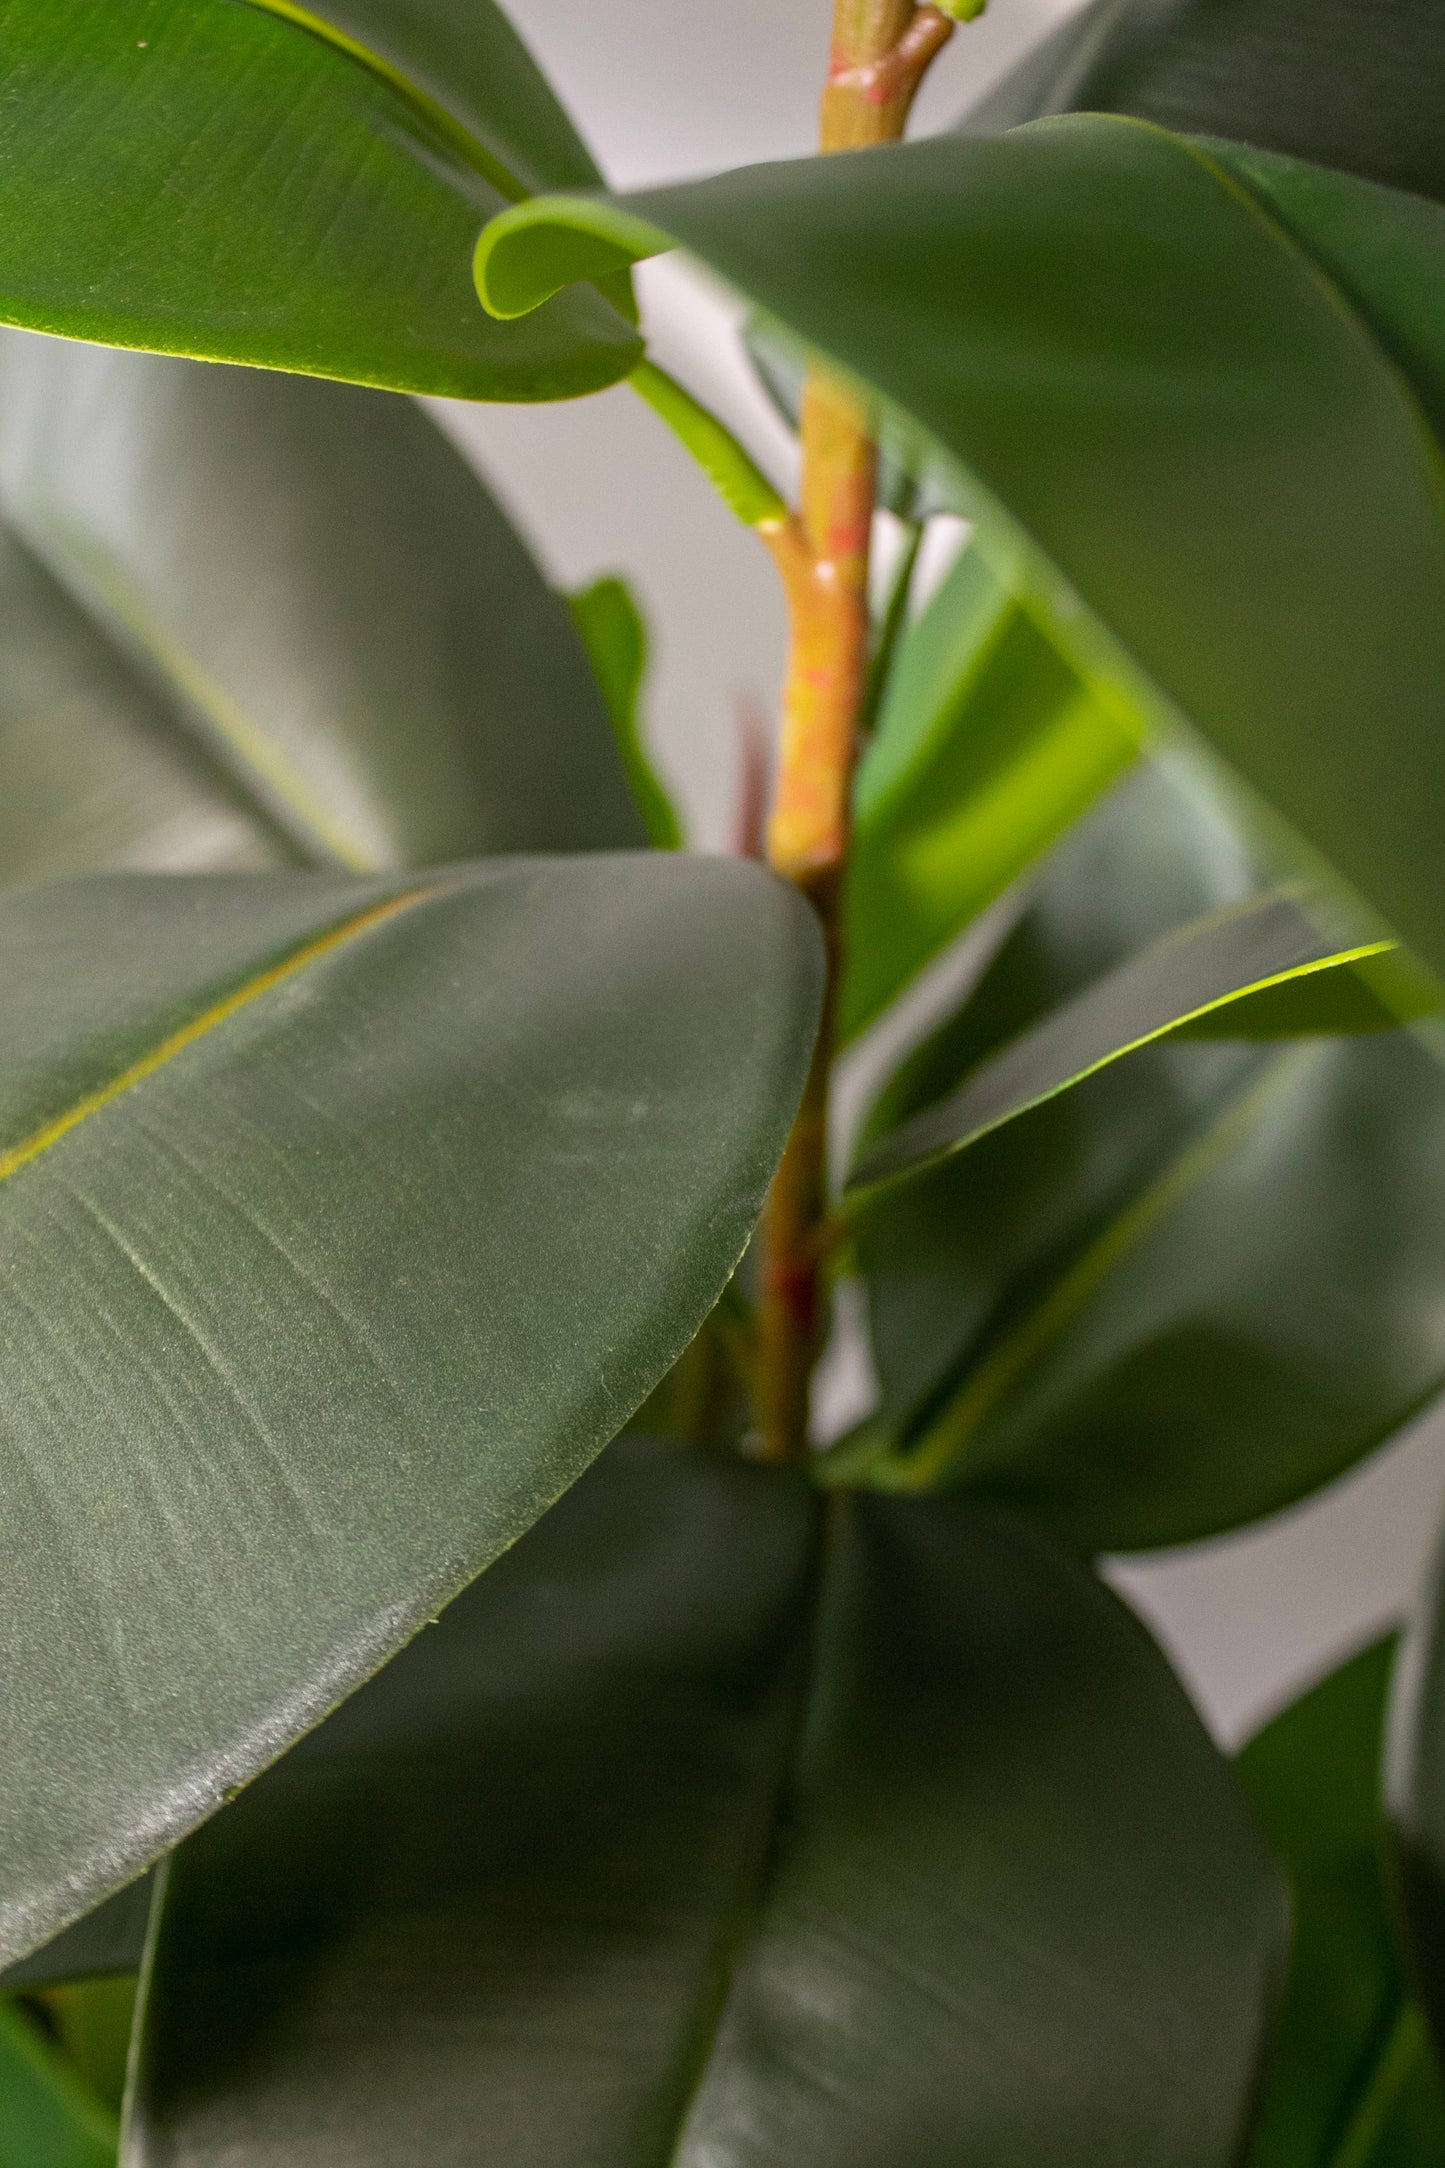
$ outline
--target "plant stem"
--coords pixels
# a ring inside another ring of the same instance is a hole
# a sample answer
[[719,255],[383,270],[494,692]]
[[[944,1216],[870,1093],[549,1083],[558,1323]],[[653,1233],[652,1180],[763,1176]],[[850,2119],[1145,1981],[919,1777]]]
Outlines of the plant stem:
[[[800,513],[758,523],[778,563],[790,611],[791,647],[784,699],[782,756],[768,839],[768,860],[810,897],[824,929],[828,968],[823,1017],[803,1102],[769,1201],[764,1228],[754,1380],[763,1456],[774,1461],[799,1461],[807,1454],[811,1378],[822,1340],[828,1239],[827,1110],[841,955],[840,906],[849,845],[851,784],[869,676],[868,572],[877,462],[872,416],[858,392],[816,366],[806,383],[801,414],[802,486]],[[910,0],[836,0],[831,61],[820,113],[821,149],[831,153],[886,143],[901,138],[914,93],[955,26],[940,10]]]

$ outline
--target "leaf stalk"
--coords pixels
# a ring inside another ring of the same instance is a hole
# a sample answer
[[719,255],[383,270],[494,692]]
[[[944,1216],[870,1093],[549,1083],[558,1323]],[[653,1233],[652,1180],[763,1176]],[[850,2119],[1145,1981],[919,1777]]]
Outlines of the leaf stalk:
[[[828,1095],[842,959],[841,906],[851,834],[852,781],[870,680],[869,559],[877,480],[876,426],[865,399],[824,367],[814,366],[805,387],[801,417],[802,479],[800,511],[757,523],[778,564],[789,609],[791,642],[784,698],[781,760],[767,843],[769,862],[809,896],[823,927],[828,959],[827,990],[809,1081],[764,1219],[754,1382],[762,1458],[797,1463],[807,1456],[811,1382],[825,1326],[825,1279],[829,1253]],[[820,109],[820,148],[829,154],[897,141],[926,71],[953,33],[954,22],[938,8],[908,0],[835,0],[832,52]]]

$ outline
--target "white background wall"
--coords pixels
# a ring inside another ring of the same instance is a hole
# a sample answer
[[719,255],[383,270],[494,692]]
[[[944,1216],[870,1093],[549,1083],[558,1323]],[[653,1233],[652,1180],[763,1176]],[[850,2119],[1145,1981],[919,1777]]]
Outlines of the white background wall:
[[[570,406],[535,409],[448,406],[437,411],[498,490],[560,584],[574,587],[604,571],[623,570],[642,598],[654,631],[650,721],[658,756],[702,846],[720,848],[727,834],[736,770],[739,703],[773,713],[783,652],[784,622],[770,561],[717,503],[677,445],[624,386]],[[1239,1538],[1117,1566],[1114,1577],[1169,1645],[1221,1736],[1236,1739],[1307,1679],[1402,1614],[1418,1582],[1445,1499],[1445,1427],[1436,1419],[1313,1503]],[[507,0],[512,15],[567,101],[614,186],[641,186],[810,149],[830,0]],[[790,445],[753,386],[732,334],[737,314],[726,297],[674,259],[644,268],[642,299],[658,357],[724,412],[777,479],[787,479]],[[1067,13],[1076,0],[992,0],[986,17],[954,38],[920,99],[915,132],[945,123],[987,88],[1028,43]]]

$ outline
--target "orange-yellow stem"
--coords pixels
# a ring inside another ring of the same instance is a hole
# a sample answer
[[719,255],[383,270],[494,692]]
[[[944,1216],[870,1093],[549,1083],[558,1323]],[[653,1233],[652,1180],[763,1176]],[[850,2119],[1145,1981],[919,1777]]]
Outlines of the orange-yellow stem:
[[[771,1195],[765,1220],[754,1380],[763,1452],[773,1460],[797,1460],[806,1455],[812,1373],[822,1340],[827,1240],[827,1101],[841,956],[840,903],[849,846],[851,788],[869,663],[868,577],[877,459],[871,415],[860,395],[826,371],[814,369],[806,383],[801,418],[802,492],[800,513],[762,528],[779,566],[790,612],[791,644],[784,700],[781,762],[768,839],[769,862],[808,893],[822,923],[829,962],[824,1014],[804,1101]],[[908,0],[835,0],[833,48],[820,114],[821,148],[830,153],[885,143],[901,137],[914,92],[955,26],[938,9]]]

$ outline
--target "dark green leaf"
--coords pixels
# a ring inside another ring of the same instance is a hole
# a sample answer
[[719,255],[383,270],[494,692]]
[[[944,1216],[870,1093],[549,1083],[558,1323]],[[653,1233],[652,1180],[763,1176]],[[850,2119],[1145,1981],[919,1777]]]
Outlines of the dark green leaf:
[[1247,2159],[1248,2168],[1436,2168],[1445,2155],[1445,2094],[1418,2008],[1407,1995],[1396,1953],[1384,1882],[1379,1781],[1381,1730],[1394,1642],[1387,1640],[1361,1653],[1274,1720],[1245,1748],[1238,1765],[1250,1804],[1290,1880],[1295,1926],[1287,1996]]
[[626,374],[642,350],[628,319],[595,291],[566,296],[528,325],[500,327],[477,309],[468,269],[478,224],[534,181],[588,185],[591,164],[491,3],[421,6],[418,0],[328,0],[295,10],[188,0],[7,0],[0,7],[0,166],[7,212],[0,233],[0,320],[74,337],[474,398],[537,399],[594,391]]
[[[1082,1550],[1121,1550],[1196,1539],[1278,1508],[1334,1477],[1395,1429],[1445,1378],[1445,1086],[1436,1063],[1404,1033],[1286,1047],[1166,1042],[1136,1053],[907,1184],[865,1200],[856,1229],[885,1401],[878,1419],[839,1450],[838,1472],[871,1464],[873,1480],[910,1486],[949,1481],[1038,1518]],[[879,1106],[871,1134],[886,1133],[1138,947],[1198,911],[1236,903],[1256,882],[1247,852],[1222,818],[1147,772],[1070,842],[972,1000],[909,1064]]]
[[1325,936],[1291,897],[1274,893],[1208,915],[1167,936],[1093,985],[971,1073],[957,1089],[924,1109],[867,1150],[854,1178],[859,1186],[884,1181],[920,1168],[971,1144],[1118,1060],[1206,1015],[1289,982],[1324,973],[1349,978],[1351,964],[1393,952],[1389,943],[1346,946]]
[[[1439,448],[1402,372],[1399,322],[1357,313],[1318,256],[1300,247],[1208,149],[1141,123],[1093,115],[1041,122],[1001,138],[945,138],[899,149],[773,165],[618,200],[546,198],[503,214],[482,237],[477,264],[484,298],[508,315],[562,286],[680,242],[803,338],[867,381],[959,464],[959,506],[1022,547],[1029,598],[1085,678],[1166,727],[1183,717],[1437,970],[1445,961],[1445,893],[1439,879],[1439,837],[1445,824],[1445,740],[1438,723],[1445,674],[1445,523]],[[1445,271],[1445,211],[1388,193],[1372,197],[1371,231],[1389,221],[1392,293],[1416,295],[1414,324],[1427,344]],[[1330,252],[1354,263],[1355,241],[1339,221]]]
[[964,1510],[866,1500],[841,1508],[820,1563],[814,1509],[795,1480],[625,1438],[560,1506],[383,1676],[180,1851],[170,1871],[145,2030],[134,2168],[206,2162],[413,2163],[578,2164],[838,2168],[1026,2160],[1035,2168],[1132,2168],[1225,2168],[1236,2156],[1283,1931],[1280,1896],[1232,1780],[1143,1629],[1087,1574],[1014,1525]]
[[0,1973],[0,1992],[31,1991],[79,1981],[109,1978],[139,1971],[153,1892],[151,1877],[145,1876],[119,1890],[42,1947]]
[[1445,14],[1430,0],[1203,0],[1115,0],[1105,26],[1090,23],[1091,64],[1054,83],[1048,110],[1063,102],[1090,111],[1120,111],[1178,130],[1231,137],[1437,199],[1445,199],[1445,151],[1439,123],[1441,85],[1445,80]]
[[1135,756],[1138,735],[1089,690],[974,546],[966,552],[901,645],[857,784],[855,844],[848,875],[840,1031],[845,1040],[867,1026],[930,958],[1058,836]]
[[571,608],[608,708],[621,760],[649,839],[657,848],[681,848],[684,839],[677,814],[652,765],[643,737],[641,699],[648,663],[648,630],[634,597],[622,579],[605,576],[571,598]]
[[1022,56],[981,99],[971,100],[956,126],[964,133],[999,133],[1044,116],[1068,110],[1078,102],[1075,94],[1132,0],[1083,0],[1046,34],[1030,42]]
[[106,870],[260,870],[296,862],[298,850],[259,804],[220,765],[185,717],[16,539],[0,525],[0,621],[3,625],[0,676],[0,879],[34,878]]
[[139,865],[181,870],[306,860],[370,871],[498,851],[606,847],[643,841],[596,683],[567,610],[465,461],[410,402],[363,389],[10,335],[0,342],[0,512],[24,547],[0,543],[7,663],[0,680],[0,869],[7,877]]
[[[1443,219],[1439,207],[1296,160],[1226,143],[1209,142],[1209,154],[1243,181],[1322,269],[1370,327],[1382,350],[1396,362],[1438,439],[1445,442],[1445,290],[1437,277]],[[1437,37],[1445,18],[1436,15]]]
[[411,888],[317,876],[114,880],[12,889],[0,899],[0,1282],[0,1511],[12,1545],[0,1621],[14,1688],[0,1708],[0,1954],[23,1956],[133,1875],[365,1677],[544,1509],[619,1427],[689,1341],[739,1259],[789,1127],[811,1047],[821,966],[807,906],[759,869],[669,854],[493,861]]

